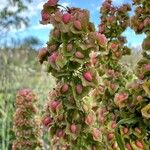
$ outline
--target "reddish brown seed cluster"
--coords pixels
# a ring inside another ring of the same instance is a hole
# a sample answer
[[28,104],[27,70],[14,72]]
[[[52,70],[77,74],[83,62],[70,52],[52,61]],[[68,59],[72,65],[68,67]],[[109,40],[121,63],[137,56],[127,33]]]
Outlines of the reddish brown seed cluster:
[[[89,104],[84,104],[82,99],[84,99],[90,92],[90,90],[98,85],[97,78],[98,75],[96,71],[93,66],[97,64],[98,60],[97,55],[98,47],[101,48],[106,49],[107,44],[107,40],[104,34],[96,32],[93,23],[91,23],[89,17],[89,13],[87,10],[76,8],[71,8],[61,9],[61,5],[50,1],[44,4],[42,12],[42,24],[47,24],[51,23],[55,28],[50,32],[52,33],[47,43],[47,47],[43,50],[41,49],[38,56],[41,63],[47,64],[48,72],[51,72],[53,76],[57,77],[57,84],[55,88],[50,92],[49,96],[49,100],[46,106],[46,110],[42,120],[43,125],[50,131],[51,136],[52,140],[51,141],[54,149],[56,145],[56,140],[60,145],[74,149],[76,145],[76,147],[80,147],[79,144],[81,140],[83,143],[88,143],[89,139],[92,139],[89,144],[89,148],[97,147],[96,144],[101,137],[100,130],[97,128],[95,128],[95,124],[97,124],[96,113],[90,109],[94,109],[96,103],[92,102],[92,106]],[[91,128],[91,130],[88,130],[86,134],[85,133],[86,129]],[[81,138],[80,134],[81,134],[86,135]],[[85,144],[81,149],[86,148]],[[94,53],[91,56],[90,53]]]
[[[142,129],[141,124],[135,118],[138,114],[139,121],[144,115],[145,119],[143,125],[146,126],[147,122],[147,118],[149,111],[147,107],[139,111],[147,102],[145,99],[146,95],[149,95],[149,83],[144,84],[140,81],[136,81],[128,87],[128,83],[133,79],[133,73],[127,70],[127,65],[122,64],[121,60],[122,56],[130,54],[130,50],[126,45],[126,38],[122,36],[123,32],[128,28],[130,21],[128,12],[130,11],[130,6],[126,4],[118,7],[114,6],[113,5],[111,0],[105,0],[101,9],[101,23],[99,27],[99,32],[95,32],[94,25],[89,20],[89,15],[88,11],[77,8],[66,8],[61,9],[61,5],[57,4],[57,1],[49,1],[43,5],[41,24],[52,24],[54,28],[51,33],[47,46],[44,50],[41,49],[39,53],[39,58],[40,62],[46,64],[49,72],[55,77],[57,78],[57,86],[49,93],[49,100],[46,106],[45,113],[42,121],[44,126],[50,131],[52,145],[55,149],[59,145],[68,149],[106,149],[116,149],[124,146],[124,149],[132,150],[134,147],[142,149],[145,148],[145,141],[140,138],[147,139],[145,134]],[[140,78],[142,81],[145,77],[145,73],[148,77],[150,65],[148,61],[142,61],[142,70],[140,70]],[[147,16],[142,24],[138,27],[141,30],[149,25],[149,20]],[[149,35],[142,45],[145,49],[149,50]],[[140,6],[136,11],[143,14],[143,10]],[[122,143],[118,142],[116,135],[121,137]],[[130,119],[128,123],[124,123],[124,120]],[[133,1],[139,5],[140,5],[140,1]]]
[[[40,137],[41,139],[41,133],[39,121],[35,119],[35,116],[37,112],[37,108],[34,105],[34,104],[37,100],[37,98],[35,94],[29,89],[21,89],[23,90],[19,90],[16,97],[16,111],[14,115],[14,119],[13,126],[16,137],[16,139],[13,143],[12,148],[14,150],[31,149],[42,148],[42,143]],[[46,120],[45,123],[47,122]]]
[[136,6],[135,10],[135,14],[131,19],[131,29],[132,27],[137,34],[141,34],[141,33],[146,31],[149,30],[150,23],[150,19],[149,12],[150,14],[149,6],[149,2],[148,2],[145,0],[141,1],[134,1],[134,5]]

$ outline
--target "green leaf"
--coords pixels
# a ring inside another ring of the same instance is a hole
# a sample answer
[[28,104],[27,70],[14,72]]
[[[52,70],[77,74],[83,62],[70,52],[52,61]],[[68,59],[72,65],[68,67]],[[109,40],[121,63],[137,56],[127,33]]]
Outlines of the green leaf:
[[121,150],[125,150],[124,142],[121,135],[119,133],[119,129],[117,127],[115,130],[115,137],[117,142],[120,149]]
[[128,125],[137,123],[138,122],[138,118],[128,118],[120,120],[117,124],[117,126],[124,124],[128,124]]
[[150,112],[149,114],[150,108],[150,104],[147,105],[143,108],[142,108],[141,112],[143,117],[146,117],[144,118],[149,119],[150,117]]
[[145,82],[143,86],[143,88],[148,96],[149,98],[150,96],[150,80],[146,82]]
[[125,125],[130,124],[128,125],[132,124],[136,124],[134,123],[138,122],[138,118],[128,118],[120,120],[117,124],[117,128],[115,130],[115,137],[117,141],[118,145],[120,149],[121,150],[125,150],[124,143],[123,139],[122,138],[121,134],[119,134],[119,126],[123,124],[127,124]]

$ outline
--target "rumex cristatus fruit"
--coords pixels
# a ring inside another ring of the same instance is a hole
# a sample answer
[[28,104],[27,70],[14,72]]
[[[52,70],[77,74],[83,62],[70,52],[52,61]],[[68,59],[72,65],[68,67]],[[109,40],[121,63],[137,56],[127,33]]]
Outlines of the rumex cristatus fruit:
[[93,80],[93,74],[89,71],[85,72],[84,72],[83,76],[85,79],[86,80],[90,82]]
[[[12,146],[12,150],[16,150],[31,149],[42,148],[41,135],[40,123],[38,119],[36,118],[37,110],[35,103],[37,100],[37,98],[35,94],[29,89],[21,89],[23,90],[19,90],[16,97],[16,111],[14,115],[13,126],[16,137],[16,141],[15,139]],[[46,122],[46,126],[47,124],[47,120]]]

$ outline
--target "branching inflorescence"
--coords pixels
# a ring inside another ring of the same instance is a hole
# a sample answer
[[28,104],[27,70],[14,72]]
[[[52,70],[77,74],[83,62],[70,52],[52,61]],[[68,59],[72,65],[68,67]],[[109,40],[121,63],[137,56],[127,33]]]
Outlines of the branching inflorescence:
[[[134,3],[134,4],[139,6],[135,9],[136,15],[132,18],[131,22],[132,22],[131,26],[136,31],[134,32],[139,33],[146,32],[147,36],[142,45],[143,49],[143,58],[139,62],[136,70],[136,74],[139,78],[134,81],[129,82],[133,77],[134,74],[128,73],[129,68],[125,69],[125,65],[119,64],[119,61],[114,63],[111,60],[111,55],[109,55],[109,61],[105,61],[107,67],[112,68],[112,72],[116,72],[116,69],[119,73],[119,75],[116,79],[112,77],[108,81],[113,81],[114,80],[118,88],[116,91],[114,98],[115,106],[113,105],[113,101],[108,101],[107,106],[112,105],[108,115],[109,116],[111,111],[113,111],[116,117],[115,120],[116,124],[115,129],[115,136],[111,134],[107,137],[117,141],[116,147],[123,150],[128,149],[126,150],[135,149],[142,149],[149,150],[149,111],[150,107],[149,102],[149,90],[150,86],[149,82],[149,62],[150,64],[149,55],[149,47],[148,43],[149,39],[149,28],[148,24],[149,16],[149,6],[148,2],[144,1],[139,1]],[[107,47],[112,49],[112,53],[118,50],[119,54],[117,58],[119,60],[124,52],[123,50],[128,50],[124,53],[126,54],[130,51],[128,47],[124,46],[125,42],[125,38],[120,35],[129,25],[129,17],[127,13],[130,9],[129,5],[124,5],[120,7],[112,7],[112,4],[110,0],[106,0],[103,4],[101,11],[102,16],[101,17],[102,22],[100,25],[100,32],[106,35],[109,42]],[[139,24],[143,24],[143,27],[139,29]],[[116,109],[115,107],[116,105],[120,109]],[[112,133],[112,129],[109,128],[110,132]],[[105,132],[108,131],[106,127]],[[107,99],[111,100],[108,96]],[[106,94],[104,98],[106,99]],[[110,60],[110,64],[108,63]],[[134,23],[139,22],[136,24]]]
[[103,70],[103,76],[101,77],[102,81],[102,84],[104,88],[104,92],[99,95],[99,100],[101,105],[99,109],[99,115],[101,128],[103,136],[103,141],[104,145],[102,149],[125,149],[125,143],[122,139],[122,128],[119,124],[123,121],[124,118],[129,118],[128,113],[121,111],[125,108],[128,109],[128,102],[130,101],[128,92],[125,86],[133,79],[132,73],[127,65],[120,62],[121,58],[125,55],[129,55],[131,50],[126,46],[126,38],[122,35],[129,25],[130,21],[129,15],[129,11],[131,10],[130,6],[127,4],[118,7],[113,5],[111,0],[105,0],[100,10],[101,16],[101,23],[99,26],[99,32],[106,35],[108,40],[107,49],[103,54],[101,51],[100,56],[99,62],[101,70]]
[[105,36],[95,31],[94,25],[89,21],[89,14],[87,10],[83,10],[78,8],[72,8],[60,9],[60,4],[59,6],[56,2],[54,6],[50,0],[44,6],[42,12],[42,19],[41,23],[44,24],[50,23],[53,24],[54,28],[51,32],[51,35],[46,48],[41,49],[39,53],[39,59],[41,63],[47,64],[49,73],[50,71],[57,79],[57,85],[54,89],[49,95],[49,101],[46,108],[46,112],[43,118],[43,124],[50,129],[51,137],[53,141],[53,147],[59,146],[61,150],[62,147],[72,149],[80,149],[96,147],[101,147],[101,133],[99,129],[99,123],[96,117],[95,109],[96,111],[98,106],[96,99],[94,102],[92,99],[90,91],[98,86],[99,80],[99,73],[94,66],[97,62],[96,55],[97,57],[97,51],[101,50],[105,51],[107,40]]
[[137,18],[142,18],[146,14],[144,20],[144,25],[141,32],[134,24],[136,21],[134,16],[132,20],[132,25],[137,33],[145,32],[147,36],[143,43],[143,58],[140,62],[136,73],[139,78],[133,84],[131,80],[135,77],[128,67],[120,62],[121,58],[125,55],[129,55],[131,50],[126,46],[126,38],[121,35],[126,30],[130,23],[129,11],[131,10],[130,6],[127,4],[117,7],[113,6],[111,0],[105,0],[100,11],[101,13],[101,23],[99,26],[99,30],[97,33],[93,24],[89,21],[89,12],[86,10],[78,8],[65,8],[58,4],[58,0],[50,0],[44,4],[41,14],[42,18],[41,24],[52,24],[54,28],[51,32],[49,40],[46,48],[42,48],[39,52],[38,58],[41,63],[47,66],[47,71],[51,73],[57,80],[57,85],[49,94],[49,100],[46,106],[44,115],[42,121],[44,126],[49,129],[52,148],[76,150],[82,149],[103,150],[107,149],[114,150],[133,150],[148,150],[149,135],[148,131],[149,117],[149,88],[150,84],[149,77],[149,25],[149,8],[149,2],[143,1],[141,6],[141,1],[134,2],[144,8],[138,15]]
[[37,98],[35,94],[29,89],[21,89],[23,90],[19,90],[16,97],[16,111],[14,115],[14,130],[16,138],[16,139],[13,143],[12,150],[30,150],[37,149],[41,150],[42,148],[41,134],[40,125],[39,119],[36,118],[37,109],[34,104],[37,100]]
[[131,108],[130,111],[128,110],[130,117],[132,114],[132,118],[136,121],[132,123],[129,129],[128,140],[131,144],[127,144],[134,149],[140,149],[149,150],[150,148],[150,125],[150,74],[150,24],[150,2],[145,0],[133,0],[133,4],[135,7],[135,14],[131,19],[131,26],[137,34],[145,33],[146,37],[143,42],[142,45],[142,56],[141,60],[137,63],[137,66],[135,70],[135,74],[137,75],[137,78],[133,83],[129,84],[128,88],[129,90],[131,102],[130,103]]

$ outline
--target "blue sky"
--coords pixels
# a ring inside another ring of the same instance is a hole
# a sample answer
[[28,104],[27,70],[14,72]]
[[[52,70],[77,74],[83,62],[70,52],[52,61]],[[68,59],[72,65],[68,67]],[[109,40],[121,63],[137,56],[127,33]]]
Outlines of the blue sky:
[[[45,25],[40,25],[39,20],[40,22],[40,14],[42,7],[43,3],[47,1],[45,0],[33,0],[33,2],[29,7],[29,11],[27,12],[25,12],[21,15],[28,16],[30,19],[30,26],[27,28],[26,29],[23,25],[22,28],[17,31],[12,29],[11,33],[10,31],[10,36],[21,39],[25,37],[32,36],[34,36],[40,39],[42,43],[41,47],[42,45],[43,47],[48,39],[48,38],[50,30],[52,27],[51,25],[43,26]],[[103,1],[104,0],[60,0],[60,3],[64,6],[71,6],[83,8],[88,9],[90,12],[91,17],[91,21],[95,23],[95,24],[97,27],[100,21],[99,16],[100,16],[99,11],[99,9]],[[128,45],[134,47],[139,47],[142,42],[144,35],[136,35],[133,30],[132,31],[129,27],[123,34],[126,36],[127,36],[128,41]],[[130,4],[132,3],[131,0],[113,0],[113,3],[116,5],[120,5],[124,3],[128,3]],[[133,12],[132,10],[131,15]]]

